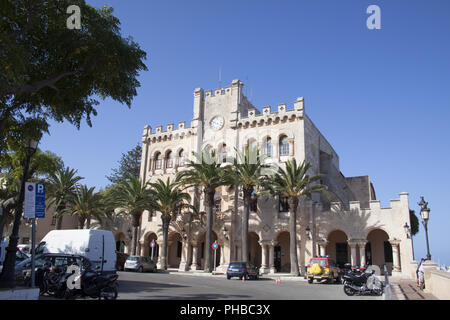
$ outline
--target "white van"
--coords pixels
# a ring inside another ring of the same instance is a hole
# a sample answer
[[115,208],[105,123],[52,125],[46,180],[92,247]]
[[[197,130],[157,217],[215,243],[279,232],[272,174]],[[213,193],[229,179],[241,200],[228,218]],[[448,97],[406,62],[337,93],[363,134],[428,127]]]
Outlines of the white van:
[[102,230],[80,229],[76,229],[74,230],[52,230],[45,236],[36,248],[36,254],[45,253],[54,253],[75,254],[85,256],[96,266],[102,267],[102,256],[103,258],[103,271],[106,273],[116,272],[115,266],[116,262],[116,246],[114,237],[112,231]]

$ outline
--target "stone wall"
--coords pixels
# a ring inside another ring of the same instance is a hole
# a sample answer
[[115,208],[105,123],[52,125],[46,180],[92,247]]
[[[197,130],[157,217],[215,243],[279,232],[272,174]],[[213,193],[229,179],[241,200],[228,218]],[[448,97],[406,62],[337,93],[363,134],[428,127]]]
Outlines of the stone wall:
[[426,286],[426,290],[433,294],[436,297],[441,300],[450,300],[450,273],[436,270],[430,272],[430,276],[429,281],[425,283]]

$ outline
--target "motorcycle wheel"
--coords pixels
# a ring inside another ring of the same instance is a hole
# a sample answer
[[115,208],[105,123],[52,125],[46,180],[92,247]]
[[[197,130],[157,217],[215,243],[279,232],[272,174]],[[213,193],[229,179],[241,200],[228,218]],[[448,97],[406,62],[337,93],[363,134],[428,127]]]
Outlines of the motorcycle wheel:
[[48,285],[46,280],[43,280],[39,287],[39,295],[45,295],[43,294],[47,293],[48,289]]
[[118,295],[118,293],[117,286],[112,286],[114,287],[108,287],[103,290],[105,292],[113,292],[114,294],[114,296],[112,297],[104,297],[105,300],[116,300]]
[[355,290],[348,286],[344,286],[344,288],[343,288],[346,295],[351,296],[353,296],[355,294]]
[[69,300],[74,300],[75,298],[74,293],[73,295],[72,290],[68,289],[66,289],[64,293],[64,299]]

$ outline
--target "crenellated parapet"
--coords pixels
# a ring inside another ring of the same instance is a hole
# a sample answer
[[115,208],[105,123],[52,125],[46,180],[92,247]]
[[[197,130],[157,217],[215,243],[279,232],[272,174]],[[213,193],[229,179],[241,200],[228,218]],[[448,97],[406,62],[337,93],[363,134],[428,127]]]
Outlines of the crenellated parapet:
[[236,124],[236,126],[245,128],[251,125],[260,124],[268,124],[277,123],[280,121],[285,121],[291,119],[303,118],[304,114],[304,98],[299,96],[294,103],[294,109],[288,109],[286,104],[279,104],[277,110],[273,112],[272,111],[270,106],[264,106],[261,113],[257,109],[249,110],[248,115],[239,119]]
[[191,126],[187,126],[185,121],[183,121],[178,123],[178,127],[175,129],[174,124],[168,124],[164,130],[163,126],[156,126],[154,133],[151,127],[147,125],[144,128],[142,136],[142,143],[156,143],[158,142],[182,138],[197,134],[197,129],[192,126],[192,120],[191,122]]

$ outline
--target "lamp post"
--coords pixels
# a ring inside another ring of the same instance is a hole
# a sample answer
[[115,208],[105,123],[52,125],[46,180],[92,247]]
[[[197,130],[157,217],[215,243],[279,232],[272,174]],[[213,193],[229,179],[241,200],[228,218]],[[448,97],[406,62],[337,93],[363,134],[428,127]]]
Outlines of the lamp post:
[[0,286],[3,287],[11,288],[15,287],[15,267],[17,246],[19,229],[23,211],[23,207],[25,190],[25,183],[28,178],[28,174],[30,159],[37,149],[38,142],[30,138],[25,146],[26,154],[23,173],[19,195],[17,204],[14,210],[15,214],[13,227],[6,255],[2,272],[0,276]]
[[405,224],[403,227],[405,231],[407,238],[409,239],[411,235],[411,231],[410,227],[406,221]]
[[428,204],[429,203],[425,201],[423,196],[421,196],[421,200],[418,204],[421,208],[420,214],[421,216],[422,223],[424,226],[426,235],[427,249],[427,260],[431,260],[431,256],[429,248],[428,231],[427,225],[428,223],[429,218],[430,210],[427,206]]
[[224,236],[224,238],[228,240],[228,229],[224,226],[222,231]]
[[306,231],[306,235],[308,239],[311,239],[311,230],[309,226],[307,226],[305,230]]

